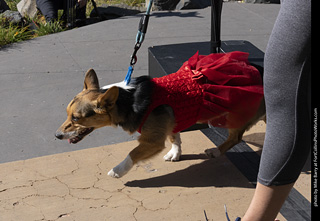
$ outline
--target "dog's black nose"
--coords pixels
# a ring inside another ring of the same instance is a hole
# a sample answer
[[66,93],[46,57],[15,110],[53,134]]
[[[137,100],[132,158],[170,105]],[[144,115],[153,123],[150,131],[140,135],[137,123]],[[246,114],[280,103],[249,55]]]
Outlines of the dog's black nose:
[[63,140],[63,134],[62,133],[57,131],[55,134],[55,137],[61,140],[62,138]]

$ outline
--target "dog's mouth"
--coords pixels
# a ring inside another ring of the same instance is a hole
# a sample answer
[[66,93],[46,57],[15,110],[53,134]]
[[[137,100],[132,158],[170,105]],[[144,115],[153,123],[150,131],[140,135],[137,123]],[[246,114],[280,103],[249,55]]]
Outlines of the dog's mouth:
[[72,144],[70,143],[75,144],[82,140],[83,138],[94,130],[93,126],[92,128],[86,128],[79,132],[80,133],[76,136],[68,139],[68,141],[70,144]]

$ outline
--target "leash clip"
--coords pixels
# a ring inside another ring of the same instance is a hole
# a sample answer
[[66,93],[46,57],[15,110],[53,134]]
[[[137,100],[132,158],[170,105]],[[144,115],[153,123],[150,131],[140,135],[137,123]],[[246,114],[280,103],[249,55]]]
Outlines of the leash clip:
[[137,56],[136,55],[132,55],[131,57],[130,66],[134,66],[136,64],[137,60]]
[[136,43],[134,47],[134,51],[132,55],[131,54],[131,58],[130,65],[133,66],[135,65],[137,61],[137,57],[136,55],[141,46],[141,43],[137,42]]

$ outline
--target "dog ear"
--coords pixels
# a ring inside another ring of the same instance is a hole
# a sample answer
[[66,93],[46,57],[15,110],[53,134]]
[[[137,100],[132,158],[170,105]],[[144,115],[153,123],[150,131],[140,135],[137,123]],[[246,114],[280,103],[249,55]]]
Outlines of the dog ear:
[[119,94],[119,88],[115,86],[114,86],[109,89],[103,94],[98,97],[97,102],[97,109],[101,111],[97,111],[99,112],[102,112],[110,110],[113,108],[118,98]]
[[89,69],[86,73],[84,83],[84,88],[83,90],[93,89],[97,89],[101,88],[99,86],[99,82],[96,74],[94,70],[93,69]]

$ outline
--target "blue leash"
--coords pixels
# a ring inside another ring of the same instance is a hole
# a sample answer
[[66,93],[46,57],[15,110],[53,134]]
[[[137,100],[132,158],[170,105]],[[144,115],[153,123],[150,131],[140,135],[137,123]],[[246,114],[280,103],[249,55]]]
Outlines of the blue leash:
[[129,66],[127,74],[124,81],[125,83],[125,85],[128,85],[130,83],[132,74],[134,70],[134,65],[136,64],[137,60],[137,55],[136,57],[137,52],[140,48],[144,40],[147,29],[150,13],[153,2],[153,0],[150,0],[145,14],[141,17],[139,24],[138,32],[136,36],[136,42],[134,47],[134,51],[132,55],[131,56],[130,66]]
[[124,81],[126,86],[127,85],[130,83],[132,74],[134,69],[132,65],[130,65],[128,69],[128,71]]
[[230,221],[228,214],[226,205],[224,205],[225,212],[227,220],[228,221]]
[[[226,205],[224,205],[226,217],[227,219],[227,221],[230,221],[228,214]],[[239,217],[237,217],[235,221],[241,221],[241,218]]]
[[[225,212],[227,220],[228,221],[230,221],[230,218],[229,218],[226,205],[224,205]],[[208,221],[209,221],[207,217],[206,211],[204,209],[205,220]],[[237,217],[235,221],[241,221],[241,218],[239,217]]]

